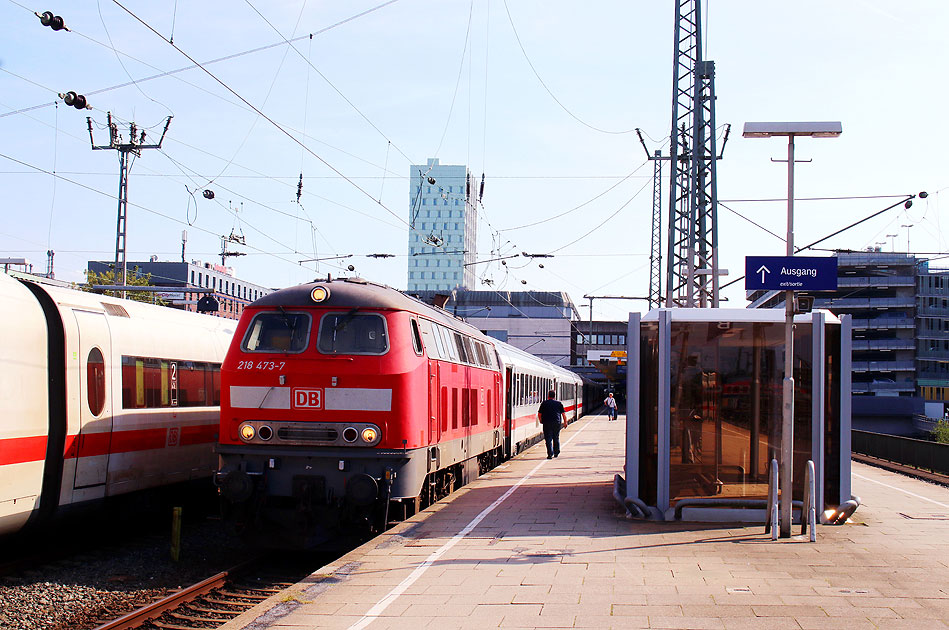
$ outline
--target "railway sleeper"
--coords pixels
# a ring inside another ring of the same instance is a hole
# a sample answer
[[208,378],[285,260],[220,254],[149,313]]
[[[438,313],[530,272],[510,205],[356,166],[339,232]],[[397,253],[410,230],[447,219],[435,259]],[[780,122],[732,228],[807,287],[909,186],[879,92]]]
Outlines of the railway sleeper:
[[151,621],[151,625],[162,630],[195,630],[195,626],[192,625],[188,626],[176,625],[178,624],[165,623],[157,621]]
[[189,604],[188,607],[195,612],[207,614],[213,614],[228,615],[232,618],[240,615],[239,611],[228,610],[209,608],[192,604]]
[[168,616],[179,620],[199,623],[221,625],[221,622],[226,621],[225,619],[221,619],[209,617],[200,617],[183,614],[182,613],[168,612]]
[[233,600],[223,600],[215,598],[207,598],[206,601],[213,604],[234,606],[239,607],[246,609],[252,608],[255,604],[249,602],[245,602]]
[[268,596],[283,590],[286,587],[270,586],[252,585],[238,584],[234,584],[233,588],[252,593],[266,594]]
[[252,593],[244,593],[233,591],[228,591],[222,590],[217,593],[223,596],[232,597],[241,599],[245,599],[261,601],[269,598],[270,595],[260,595]]

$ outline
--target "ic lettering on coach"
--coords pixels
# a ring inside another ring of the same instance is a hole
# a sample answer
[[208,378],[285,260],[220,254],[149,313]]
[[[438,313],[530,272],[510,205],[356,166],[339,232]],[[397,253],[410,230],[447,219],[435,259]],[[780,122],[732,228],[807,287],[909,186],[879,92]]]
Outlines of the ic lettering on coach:
[[322,389],[293,389],[293,408],[322,409]]

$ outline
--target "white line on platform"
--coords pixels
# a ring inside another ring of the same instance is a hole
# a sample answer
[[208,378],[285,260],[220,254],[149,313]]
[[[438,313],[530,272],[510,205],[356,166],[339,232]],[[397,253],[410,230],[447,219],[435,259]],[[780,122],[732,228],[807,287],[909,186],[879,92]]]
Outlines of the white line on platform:
[[[461,530],[442,546],[431,554],[415,570],[378,602],[358,621],[349,627],[349,630],[360,630],[364,628],[381,615],[387,607],[416,582],[433,563],[459,542],[496,508],[514,493],[514,491],[534,475],[548,461],[544,459],[526,475],[474,518]],[[564,447],[574,440],[590,423],[588,422],[564,443]]]
[[949,508],[949,504],[942,503],[918,494],[893,486],[861,475],[856,473],[851,473],[853,477],[859,478],[864,480],[869,481],[906,494],[935,504],[945,508]]

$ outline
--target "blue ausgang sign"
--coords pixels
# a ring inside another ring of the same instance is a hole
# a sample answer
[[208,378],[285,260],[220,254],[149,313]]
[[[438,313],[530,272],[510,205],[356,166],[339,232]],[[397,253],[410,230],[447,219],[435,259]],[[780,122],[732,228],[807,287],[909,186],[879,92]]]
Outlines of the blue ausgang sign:
[[745,290],[830,291],[837,290],[837,257],[803,257],[747,256],[745,263]]

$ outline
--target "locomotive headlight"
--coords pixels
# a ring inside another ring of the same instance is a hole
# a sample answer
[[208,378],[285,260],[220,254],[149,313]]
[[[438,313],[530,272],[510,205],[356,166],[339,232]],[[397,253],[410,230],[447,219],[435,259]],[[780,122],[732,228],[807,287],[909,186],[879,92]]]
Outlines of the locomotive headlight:
[[239,432],[242,439],[246,441],[250,441],[254,438],[256,434],[256,430],[253,426],[248,424],[243,424],[240,428]]
[[368,427],[363,430],[361,435],[364,442],[371,443],[375,441],[378,437],[378,433],[376,429],[371,427]]
[[315,303],[319,303],[325,301],[329,296],[329,292],[327,288],[322,286],[316,286],[311,292],[311,298]]

